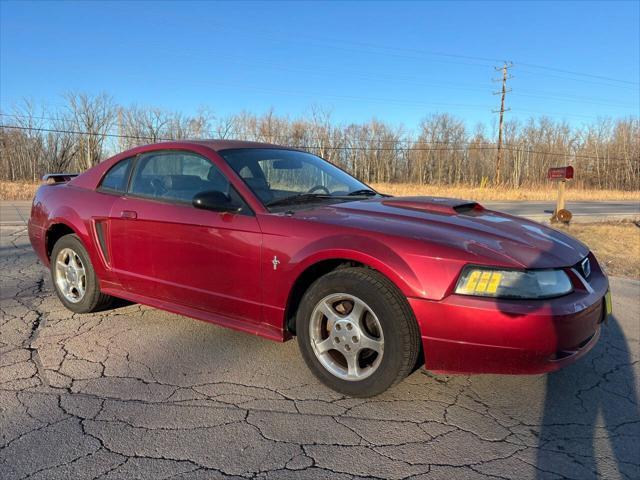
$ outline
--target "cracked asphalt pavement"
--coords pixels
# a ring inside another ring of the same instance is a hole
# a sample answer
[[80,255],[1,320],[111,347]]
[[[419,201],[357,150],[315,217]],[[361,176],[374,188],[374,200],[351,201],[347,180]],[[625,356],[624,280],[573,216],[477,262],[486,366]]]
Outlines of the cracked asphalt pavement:
[[139,305],[129,305],[91,315],[77,315],[65,310],[54,294],[48,273],[32,253],[24,226],[2,226],[0,248],[0,479],[168,478],[197,479],[239,478],[344,479],[360,478],[471,479],[496,478],[640,478],[639,348],[640,326],[640,281],[611,278],[615,316],[604,329],[600,342],[583,360],[555,374],[531,376],[443,376],[417,371],[396,387],[374,399],[353,399],[342,396],[320,385],[304,365],[295,342],[277,343]]

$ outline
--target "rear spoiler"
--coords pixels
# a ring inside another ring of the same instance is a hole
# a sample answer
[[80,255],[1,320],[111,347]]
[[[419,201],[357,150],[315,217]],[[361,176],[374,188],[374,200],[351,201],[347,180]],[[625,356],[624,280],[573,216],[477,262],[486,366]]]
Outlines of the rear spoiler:
[[42,182],[45,184],[52,184],[65,183],[69,181],[80,174],[74,173],[56,173],[54,174],[47,174],[42,177]]

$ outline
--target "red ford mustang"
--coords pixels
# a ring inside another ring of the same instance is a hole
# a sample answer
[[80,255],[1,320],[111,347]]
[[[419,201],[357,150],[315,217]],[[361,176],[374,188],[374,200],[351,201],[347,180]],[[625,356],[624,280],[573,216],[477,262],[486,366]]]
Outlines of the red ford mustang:
[[607,277],[587,248],[573,238],[533,222],[488,210],[476,203],[429,197],[395,198],[379,194],[341,170],[314,155],[274,145],[232,141],[183,141],[142,146],[115,156],[80,175],[50,175],[34,199],[29,226],[31,245],[50,270],[57,295],[68,309],[82,313],[106,308],[114,296],[281,341],[297,336],[302,356],[315,375],[331,388],[352,396],[375,396],[404,378],[424,360],[427,370],[472,373],[536,373],[555,370],[585,354],[598,340],[600,325],[610,312]]

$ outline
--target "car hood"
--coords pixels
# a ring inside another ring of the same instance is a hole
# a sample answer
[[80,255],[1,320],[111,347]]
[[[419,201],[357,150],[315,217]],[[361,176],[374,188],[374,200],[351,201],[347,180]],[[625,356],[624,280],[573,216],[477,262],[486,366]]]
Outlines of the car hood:
[[474,202],[438,197],[385,197],[344,203],[296,212],[295,217],[325,223],[332,224],[425,242],[436,248],[445,249],[432,254],[456,252],[456,256],[463,258],[467,261],[520,268],[553,268],[573,266],[588,254],[588,248],[572,237],[533,221],[486,209]]

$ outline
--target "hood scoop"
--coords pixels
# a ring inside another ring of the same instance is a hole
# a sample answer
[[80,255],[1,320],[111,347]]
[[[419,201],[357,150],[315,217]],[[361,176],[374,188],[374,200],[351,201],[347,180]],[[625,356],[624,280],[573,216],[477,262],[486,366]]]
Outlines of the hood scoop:
[[483,211],[484,207],[475,202],[449,198],[419,196],[421,197],[394,197],[383,200],[382,204],[391,207],[401,208],[429,213],[449,215],[454,215],[479,212]]

